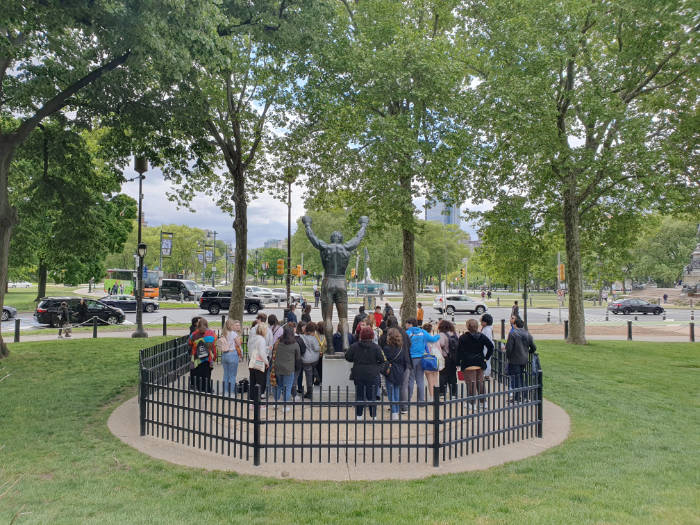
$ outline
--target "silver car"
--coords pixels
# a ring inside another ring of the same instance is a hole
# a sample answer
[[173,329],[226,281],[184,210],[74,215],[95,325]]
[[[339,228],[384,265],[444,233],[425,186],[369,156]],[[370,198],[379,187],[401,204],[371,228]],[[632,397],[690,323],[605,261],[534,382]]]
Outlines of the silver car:
[[442,296],[437,297],[432,306],[441,313],[445,313],[451,315],[457,312],[465,312],[474,313],[480,315],[487,311],[487,307],[485,303],[480,300],[474,299],[465,295],[446,295],[444,305]]
[[246,296],[254,297],[260,299],[263,303],[276,302],[276,298],[270,290],[256,286],[246,286],[245,291]]

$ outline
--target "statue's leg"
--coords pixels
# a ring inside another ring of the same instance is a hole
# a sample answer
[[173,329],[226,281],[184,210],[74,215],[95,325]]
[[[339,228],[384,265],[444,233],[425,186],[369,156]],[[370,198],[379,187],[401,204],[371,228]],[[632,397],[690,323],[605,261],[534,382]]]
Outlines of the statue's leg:
[[338,312],[340,327],[340,331],[342,339],[342,346],[344,353],[348,348],[348,302],[347,291],[345,287],[345,282],[343,286],[337,290],[335,299]]
[[326,352],[330,354],[334,353],[333,342],[332,320],[333,318],[333,297],[332,290],[329,290],[327,286],[323,286],[321,296],[321,304],[323,324],[323,330],[326,341]]

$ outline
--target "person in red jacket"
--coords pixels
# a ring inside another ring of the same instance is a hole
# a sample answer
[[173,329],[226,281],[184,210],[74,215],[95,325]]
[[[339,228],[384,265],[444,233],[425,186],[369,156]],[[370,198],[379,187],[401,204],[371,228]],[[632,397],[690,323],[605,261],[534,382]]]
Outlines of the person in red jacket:
[[383,316],[381,306],[376,306],[375,308],[374,317],[375,323],[375,327],[379,327],[381,324],[383,320]]
[[190,349],[191,370],[190,375],[190,387],[194,389],[210,393],[212,392],[211,379],[211,371],[214,366],[217,356],[215,343],[217,338],[216,333],[209,329],[207,320],[204,318],[200,318],[197,324],[197,329],[190,334],[188,342]]

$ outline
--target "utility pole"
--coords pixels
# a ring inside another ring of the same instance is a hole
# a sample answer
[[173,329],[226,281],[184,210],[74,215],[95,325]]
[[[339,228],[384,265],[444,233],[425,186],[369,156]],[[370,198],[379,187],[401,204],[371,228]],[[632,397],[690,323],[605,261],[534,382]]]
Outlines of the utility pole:
[[288,180],[288,199],[287,203],[288,209],[288,220],[287,243],[287,258],[286,281],[287,312],[291,309],[291,185],[292,181],[290,177]]
[[212,287],[215,287],[216,263],[216,236],[218,232],[214,231],[212,232],[213,236],[212,259]]
[[562,324],[561,307],[562,303],[560,294],[562,293],[561,291],[560,270],[559,270],[561,262],[561,253],[562,252],[558,251],[557,256],[557,267],[556,271],[557,277],[557,286],[558,314],[559,324]]

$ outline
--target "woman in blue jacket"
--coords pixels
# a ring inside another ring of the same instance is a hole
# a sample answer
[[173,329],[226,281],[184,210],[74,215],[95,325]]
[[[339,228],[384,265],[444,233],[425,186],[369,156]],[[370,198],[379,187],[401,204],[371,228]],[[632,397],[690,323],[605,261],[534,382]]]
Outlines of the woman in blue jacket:
[[409,380],[409,390],[408,399],[411,400],[414,381],[418,390],[418,402],[425,402],[425,379],[421,359],[427,348],[427,343],[439,341],[439,334],[435,335],[431,335],[417,325],[418,323],[416,319],[408,319],[405,323],[406,333],[410,341],[410,355],[413,366],[412,370],[412,374]]

